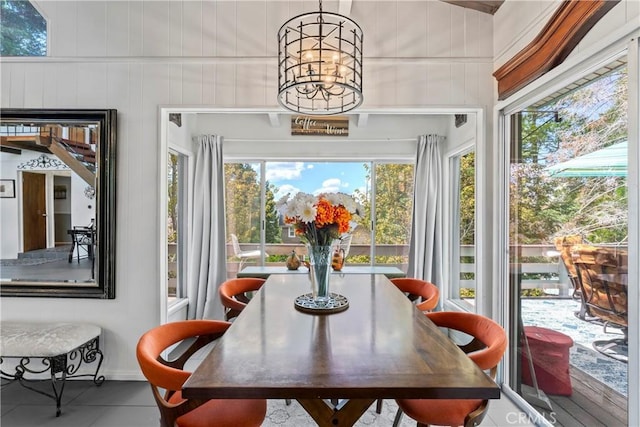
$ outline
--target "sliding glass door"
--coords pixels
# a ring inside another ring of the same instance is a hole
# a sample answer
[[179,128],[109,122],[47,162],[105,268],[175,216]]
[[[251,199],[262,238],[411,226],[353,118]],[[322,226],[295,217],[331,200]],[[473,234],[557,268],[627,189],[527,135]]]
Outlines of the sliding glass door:
[[569,425],[588,418],[589,423],[607,425],[627,425],[628,367],[627,277],[628,271],[628,202],[627,172],[628,118],[627,112],[628,78],[625,62],[618,61],[604,67],[588,79],[541,101],[530,105],[509,116],[508,125],[511,136],[509,170],[509,292],[511,335],[509,386],[552,424]]

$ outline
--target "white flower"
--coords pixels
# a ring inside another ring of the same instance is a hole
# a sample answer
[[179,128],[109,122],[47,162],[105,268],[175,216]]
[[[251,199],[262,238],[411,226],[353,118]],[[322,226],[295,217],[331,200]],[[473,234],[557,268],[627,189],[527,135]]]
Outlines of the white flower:
[[323,197],[329,201],[332,205],[336,206],[342,204],[340,193],[325,193],[327,194],[322,194],[318,197]]
[[316,217],[317,211],[316,207],[312,203],[304,201],[299,207],[298,212],[298,216],[302,222],[309,223],[314,221]]

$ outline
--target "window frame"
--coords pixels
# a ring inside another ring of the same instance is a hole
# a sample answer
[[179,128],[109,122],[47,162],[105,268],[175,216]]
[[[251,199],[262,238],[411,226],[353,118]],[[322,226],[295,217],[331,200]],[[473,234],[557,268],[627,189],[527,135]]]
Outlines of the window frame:
[[[289,158],[262,160],[255,160],[251,157],[234,156],[231,158],[225,158],[224,163],[233,163],[256,164],[260,164],[260,171],[259,176],[261,188],[261,209],[260,213],[261,217],[261,240],[259,244],[260,249],[264,252],[266,251],[266,232],[265,228],[266,214],[265,210],[266,186],[266,164],[270,162],[277,162],[281,163],[288,162],[329,163],[368,163],[371,167],[371,172],[370,195],[375,194],[376,188],[376,166],[387,164],[411,164],[414,168],[415,174],[415,160],[404,160],[396,159],[386,160],[361,158],[357,159],[321,159],[321,160],[301,158]],[[375,217],[369,218],[370,236],[371,242],[375,242],[375,232],[376,222]],[[370,254],[370,265],[375,265],[376,253],[376,245],[371,243]],[[375,212],[376,207],[375,202],[375,197],[372,197],[371,208],[371,213]]]
[[188,234],[190,228],[189,203],[189,178],[190,174],[189,165],[189,155],[183,151],[173,147],[168,149],[169,155],[173,154],[178,156],[178,161],[179,178],[178,185],[178,203],[176,208],[178,212],[178,223],[174,225],[177,230],[178,241],[176,241],[177,271],[177,276],[176,299],[179,300],[187,297],[186,287],[188,278],[187,275],[188,267],[184,264],[188,261],[189,244],[190,240]]
[[[444,282],[443,287],[444,303],[450,307],[454,307],[458,310],[473,312],[478,312],[479,272],[480,266],[478,262],[479,217],[478,213],[479,207],[478,192],[478,148],[475,140],[469,140],[444,155],[443,168],[443,175],[445,179],[443,190],[443,209],[445,213],[443,217],[443,225],[446,236],[443,240],[443,255],[446,261],[443,271]],[[452,294],[453,290],[452,279],[461,275],[459,246],[452,242],[459,242],[460,209],[459,204],[459,185],[453,181],[455,168],[459,166],[461,158],[471,152],[475,152],[475,163],[474,174],[476,194],[475,201],[474,229],[475,234],[474,245],[474,272],[475,294],[473,305],[460,298],[454,298]],[[458,189],[455,198],[452,191]]]
[[[497,186],[495,202],[496,212],[493,222],[496,237],[493,251],[497,296],[493,298],[494,312],[510,337],[513,333],[510,307],[517,303],[509,290],[509,263],[508,258],[509,240],[509,197],[510,137],[512,130],[510,118],[515,113],[573,83],[617,59],[626,57],[629,79],[628,138],[632,141],[638,141],[640,124],[638,115],[640,100],[640,48],[637,25],[626,27],[592,49],[588,49],[560,65],[519,92],[494,106],[496,137],[494,141]],[[627,184],[629,188],[629,257],[636,260],[638,256],[639,229],[637,215],[639,202],[637,192],[630,190],[638,187],[638,167],[640,163],[637,145],[630,144],[629,155],[629,172]],[[498,377],[504,393],[535,422],[541,425],[550,425],[548,421],[530,406],[520,395],[510,388],[510,377],[514,371],[510,358],[505,356]],[[640,290],[636,287],[629,287],[629,359],[637,361],[640,353],[640,331],[638,316]],[[638,363],[628,363],[628,402],[637,401],[640,394]],[[636,425],[640,419],[640,407],[633,405],[628,405],[628,425]],[[629,263],[629,273],[633,279],[638,277],[638,264]]]

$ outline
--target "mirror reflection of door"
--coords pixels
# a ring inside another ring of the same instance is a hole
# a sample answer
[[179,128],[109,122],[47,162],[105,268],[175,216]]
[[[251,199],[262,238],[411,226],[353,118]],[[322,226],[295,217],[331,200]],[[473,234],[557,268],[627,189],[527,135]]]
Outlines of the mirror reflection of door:
[[22,172],[22,179],[23,209],[23,252],[27,252],[33,250],[46,248],[46,220],[47,215],[46,211],[45,184],[45,175],[40,173]]

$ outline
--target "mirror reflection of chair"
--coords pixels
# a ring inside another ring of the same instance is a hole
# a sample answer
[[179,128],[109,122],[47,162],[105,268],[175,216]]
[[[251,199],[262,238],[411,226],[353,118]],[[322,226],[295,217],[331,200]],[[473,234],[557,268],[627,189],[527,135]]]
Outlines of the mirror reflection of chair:
[[85,256],[91,260],[91,278],[93,279],[95,275],[95,256],[96,232],[93,219],[88,226],[73,226],[71,230],[68,230],[68,233],[71,237],[72,244],[68,261],[71,263],[75,252],[77,261],[79,264],[81,259]]
[[599,352],[615,359],[627,362],[628,358],[628,256],[627,250],[611,247],[599,247],[588,245],[575,245],[572,253],[582,294],[590,314],[601,320],[604,325],[604,332],[608,333],[608,325],[617,328],[621,337],[605,340],[593,341],[593,347]]
[[[184,370],[185,363],[201,348],[221,337],[231,324],[227,322],[211,320],[188,320],[165,324],[150,330],[141,337],[137,345],[137,359],[144,375],[150,383],[153,395],[161,413],[160,423],[162,427],[201,427],[208,426],[225,427],[250,426],[259,427],[265,418],[267,406],[265,399],[215,399],[202,401],[182,398],[181,387],[192,373]],[[184,348],[180,355],[167,360],[163,357],[165,351],[171,348],[178,344],[172,352]]]
[[245,262],[250,259],[263,259],[268,256],[268,254],[259,249],[253,250],[242,250],[238,239],[235,234],[231,234],[232,245],[234,252],[235,257],[240,260],[238,271],[242,270],[242,267]]
[[[507,348],[507,338],[504,329],[494,321],[486,317],[474,313],[462,312],[433,312],[425,315],[439,327],[462,332],[473,338],[468,344],[458,346],[483,370],[488,371],[491,378],[495,380],[498,364],[502,358]],[[478,426],[486,414],[489,401],[485,399],[397,399],[399,410],[393,425],[397,426],[403,412],[416,421],[418,426],[434,425],[451,426]]]
[[230,320],[238,316],[240,313],[246,306],[250,299],[248,293],[258,291],[265,282],[265,279],[257,278],[234,278],[226,281],[219,286],[219,293],[221,302],[225,309],[225,319]]

